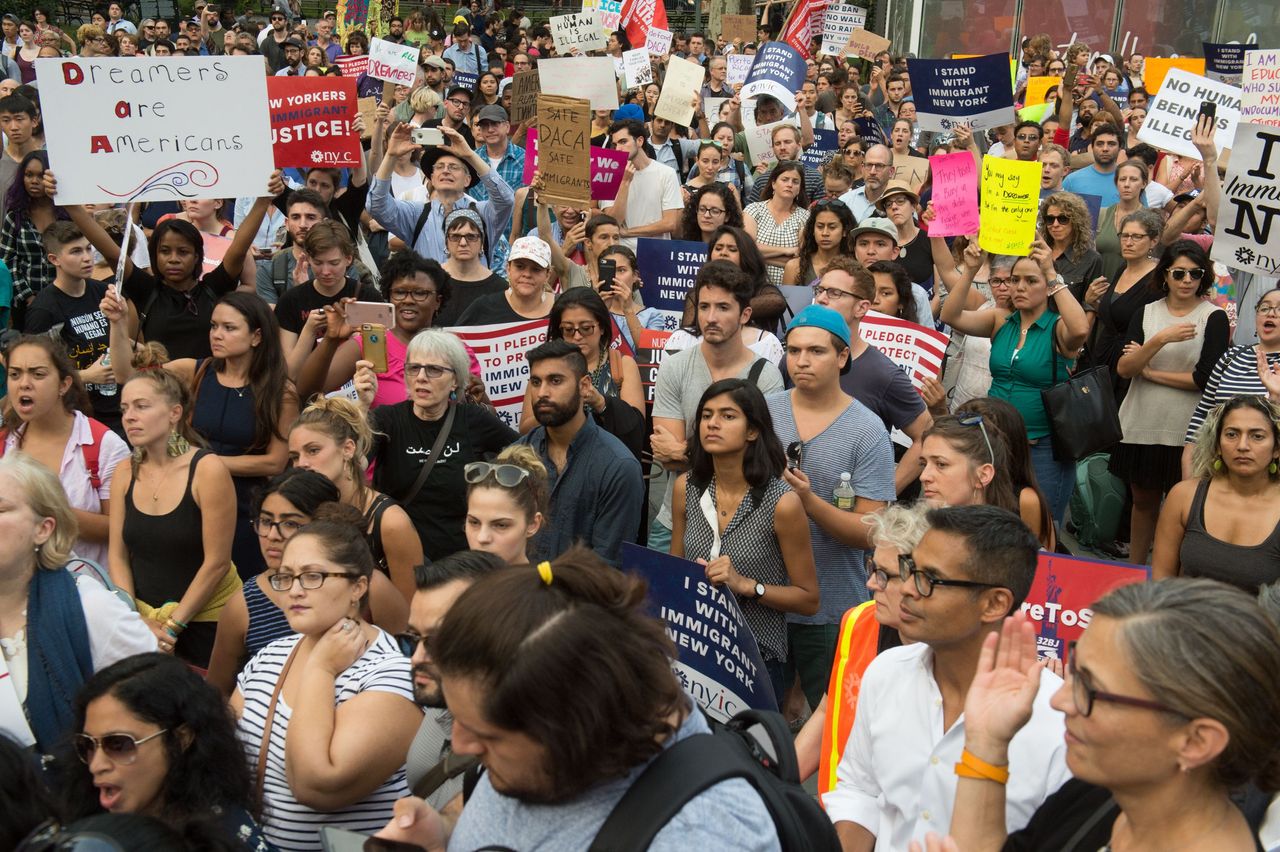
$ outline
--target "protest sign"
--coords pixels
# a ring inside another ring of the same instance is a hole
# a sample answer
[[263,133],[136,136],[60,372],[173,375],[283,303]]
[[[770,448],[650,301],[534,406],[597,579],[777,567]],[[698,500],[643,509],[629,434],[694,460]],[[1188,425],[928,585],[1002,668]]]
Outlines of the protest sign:
[[795,95],[800,89],[806,74],[805,58],[794,48],[782,42],[769,41],[757,53],[747,78],[739,94],[741,100],[745,101],[760,96],[771,96],[783,103],[787,112],[794,111],[796,104]]
[[877,34],[864,29],[855,29],[850,35],[847,47],[849,55],[870,61],[879,53],[888,50],[892,41]]
[[1112,590],[1125,585],[1144,582],[1150,579],[1150,568],[1146,566],[1061,555],[1042,551],[1038,556],[1035,576],[1029,593],[1021,608],[1036,629],[1039,657],[1065,660],[1068,643],[1077,641],[1091,620],[1093,604]]
[[607,41],[598,20],[597,13],[593,10],[549,17],[549,22],[557,54],[568,57],[574,49],[583,53],[590,50],[604,50],[607,46]]
[[510,84],[511,96],[511,121],[517,124],[530,120],[536,115],[539,86],[538,72],[534,70],[518,72],[514,75]]
[[1220,43],[1202,42],[1205,59],[1205,76],[1210,79],[1236,86],[1241,85],[1245,56],[1248,52],[1259,48],[1258,44]]
[[1002,53],[959,60],[908,59],[908,72],[918,117],[917,126],[924,131],[948,131],[962,122],[977,130],[1012,123],[1014,119],[1012,90],[1009,83],[1007,54]]
[[[591,200],[611,200],[617,197],[628,157],[625,152],[590,145]],[[525,144],[525,164],[522,181],[526,186],[532,182],[534,172],[538,166],[538,139],[537,128],[532,127],[527,130]]]
[[[49,59],[35,63],[51,169],[58,175],[57,205],[90,203],[247,197],[257,197],[264,192],[274,164],[262,57],[136,57],[118,57]],[[235,109],[210,122],[210,103],[233,103]]]
[[378,38],[373,38],[370,43],[368,68],[367,73],[371,77],[396,84],[412,87],[416,83],[418,68],[419,49],[413,44],[397,44]]
[[755,59],[755,55],[732,54],[727,57],[727,73],[726,82],[730,84],[745,83]]
[[[744,135],[747,143],[748,151],[749,165],[753,167],[763,163],[776,164],[777,158],[772,145],[772,135],[774,128],[783,125],[793,125],[793,123],[785,119],[780,121],[762,125],[744,124]],[[761,180],[768,180],[765,175]]]
[[357,102],[358,110],[363,120],[364,128],[362,135],[363,139],[371,138],[372,132],[375,125],[378,103],[376,97],[369,97],[359,98]]
[[470,90],[475,91],[479,76],[478,74],[468,72],[456,71],[449,85],[451,87],[462,87]]
[[1241,87],[1240,121],[1276,126],[1280,127],[1280,50],[1258,50],[1245,53]]
[[799,159],[804,164],[820,169],[827,161],[838,146],[838,131],[834,129],[813,129],[814,141],[801,152]]
[[[669,330],[658,330],[642,329],[637,340],[634,354],[640,374],[644,393],[647,417],[651,415],[657,373],[666,355],[666,345],[673,332]],[[678,318],[673,321],[671,328],[678,327]]]
[[868,311],[860,324],[860,337],[880,351],[898,366],[911,380],[914,387],[918,390],[922,388],[924,378],[938,378],[941,374],[946,351],[949,343],[949,336],[941,332],[904,320],[874,311]]
[[335,59],[335,63],[342,72],[342,76],[346,77],[355,78],[362,74],[366,73],[369,62],[368,54],[356,56],[346,55],[339,56]]
[[591,120],[591,105],[583,99],[541,94],[538,97],[538,137],[546,147],[539,159],[539,171],[544,186],[540,194],[548,203],[559,203],[582,207],[588,206],[591,194],[590,160],[589,143]]
[[1147,57],[1144,61],[1143,73],[1144,87],[1151,97],[1156,95],[1171,70],[1181,70],[1192,76],[1204,77],[1205,68],[1205,59],[1189,57]]
[[1215,142],[1220,153],[1231,146],[1239,117],[1241,89],[1186,72],[1176,68],[1170,70],[1159,93],[1150,100],[1147,117],[1138,133],[1139,140],[1180,155],[1200,160],[1200,155],[1191,141],[1191,133],[1202,101],[1212,101],[1217,104]]
[[647,581],[651,614],[663,621],[668,635],[678,651],[672,666],[683,687],[710,717],[724,723],[744,709],[778,710],[772,686],[754,637],[741,612],[735,594],[723,586],[715,586],[706,580],[706,568],[694,562],[627,542],[622,547],[620,566],[624,572],[639,574]]
[[650,54],[665,57],[670,50],[672,39],[672,33],[667,30],[652,27],[648,30],[645,48]]
[[986,155],[982,162],[981,198],[979,240],[981,248],[993,254],[1026,256],[1035,237],[1042,170],[1041,163],[1005,159]]
[[601,109],[617,110],[619,104],[613,58],[608,56],[598,57],[583,57],[552,58],[539,60],[536,70],[539,76],[539,90],[542,94],[589,99],[592,110]]
[[629,90],[636,89],[651,83],[654,79],[652,66],[648,52],[644,47],[624,52],[622,57],[624,69],[624,87]]
[[266,79],[275,166],[279,168],[300,167],[355,168],[361,163],[361,149],[359,137],[351,131],[351,123],[357,112],[355,79],[341,77],[289,77],[273,76]]
[[735,39],[740,39],[744,45],[755,41],[756,31],[756,20],[754,15],[729,14],[721,16],[721,32],[726,43],[731,45]]
[[702,98],[702,110],[703,114],[706,118],[709,127],[715,125],[719,120],[719,114],[722,107],[730,98]]
[[1238,127],[1225,179],[1223,183],[1211,256],[1231,268],[1268,276],[1280,275],[1280,190],[1276,182],[1280,164],[1280,129],[1267,125],[1242,123]]
[[936,216],[927,229],[929,235],[943,237],[975,234],[979,227],[978,188],[978,172],[976,162],[969,151],[960,151],[955,153],[935,155],[929,158],[929,165],[932,176],[932,202]]
[[828,6],[823,20],[821,54],[839,55],[847,44],[854,30],[864,28],[866,21],[866,10],[856,6],[841,4],[833,4]]
[[660,311],[667,317],[674,319],[674,324],[668,323],[670,329],[675,330],[684,311],[686,296],[692,288],[699,270],[707,262],[707,246],[703,242],[646,238],[637,239],[636,251],[637,268],[644,270],[645,285],[643,292],[645,304]]
[[704,77],[704,69],[695,62],[672,56],[669,60],[659,99],[653,112],[656,116],[669,120],[680,126],[687,126],[691,124],[695,111],[693,104],[694,96],[700,91]]
[[599,24],[603,33],[611,33],[621,28],[621,16],[623,0],[583,0],[583,11],[596,10]]
[[1047,90],[1060,86],[1062,80],[1061,76],[1036,76],[1028,78],[1024,98],[1024,106],[1035,106],[1047,103]]
[[528,350],[546,341],[548,320],[540,319],[488,325],[447,328],[474,352],[479,364],[487,395],[493,404],[498,417],[511,428],[517,429],[530,370],[524,356]]

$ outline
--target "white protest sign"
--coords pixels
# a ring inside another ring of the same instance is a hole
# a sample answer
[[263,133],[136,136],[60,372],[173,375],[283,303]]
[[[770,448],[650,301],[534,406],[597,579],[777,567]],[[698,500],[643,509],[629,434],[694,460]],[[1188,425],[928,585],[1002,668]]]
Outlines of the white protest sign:
[[512,429],[518,426],[530,370],[524,356],[528,350],[546,341],[548,320],[542,319],[506,323],[445,329],[462,340],[475,354],[481,369],[481,378],[498,417]]
[[[58,177],[57,205],[257,196],[265,191],[274,161],[261,57],[137,57],[45,59],[36,64],[51,169]],[[210,104],[235,103],[235,109],[210,122]]]
[[860,323],[860,337],[879,350],[908,375],[917,390],[922,389],[924,377],[936,378],[940,375],[950,336],[905,320],[869,310]]
[[1191,133],[1202,101],[1211,101],[1217,104],[1215,140],[1219,153],[1231,147],[1240,115],[1241,89],[1175,68],[1170,68],[1157,94],[1149,102],[1148,114],[1138,135],[1139,140],[1168,151],[1197,160],[1202,159],[1191,141]]
[[1280,50],[1259,50],[1245,51],[1242,78],[1240,117],[1242,122],[1280,126]]
[[373,38],[370,43],[369,54],[368,76],[388,82],[413,87],[417,78],[419,51],[417,47],[411,44],[397,44],[378,38]]
[[[757,126],[744,125],[744,133],[748,148],[748,156],[752,167],[756,166],[762,163],[775,164],[777,159],[772,146],[772,132],[775,127],[790,124],[786,119],[775,122]],[[757,177],[760,180],[766,179]]]
[[1280,275],[1280,189],[1277,184],[1277,173],[1280,169],[1280,130],[1269,125],[1240,123],[1237,130],[1225,179],[1223,183],[1211,257],[1231,268],[1268,276]]
[[569,56],[574,48],[583,53],[589,50],[604,50],[607,46],[607,41],[599,25],[597,13],[593,10],[550,17],[549,21],[557,53],[563,56]]
[[623,0],[583,0],[582,7],[583,12],[593,11],[597,12],[597,18],[602,31],[607,34],[621,28],[620,22]]
[[576,57],[552,58],[540,60],[536,69],[539,75],[539,91],[543,94],[551,94],[590,100],[592,110],[602,109],[617,110],[619,103],[613,56],[596,57],[580,56]]
[[645,48],[650,54],[664,56],[669,52],[672,40],[672,33],[667,30],[652,27],[648,30]]
[[846,46],[853,31],[864,27],[866,22],[866,10],[855,6],[840,4],[827,6],[823,27],[823,36],[820,54],[839,55]]
[[623,53],[625,88],[629,90],[639,88],[653,82],[654,78],[649,52],[644,48],[638,48]]
[[727,57],[727,73],[726,82],[730,84],[745,83],[755,58],[754,55],[732,54]]
[[654,114],[659,117],[667,119],[681,126],[691,125],[695,111],[693,104],[694,97],[701,89],[704,77],[704,68],[695,62],[673,56],[669,61],[659,100],[655,107]]
[[731,99],[727,98],[704,98],[702,102],[703,112],[709,124],[713,125],[719,121],[719,112],[724,103]]

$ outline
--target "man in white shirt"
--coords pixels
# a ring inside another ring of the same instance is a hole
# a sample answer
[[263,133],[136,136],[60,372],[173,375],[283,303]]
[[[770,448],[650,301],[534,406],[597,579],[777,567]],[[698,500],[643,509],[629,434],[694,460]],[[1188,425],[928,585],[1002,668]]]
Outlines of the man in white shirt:
[[627,152],[629,160],[617,197],[601,211],[621,223],[622,243],[634,251],[638,237],[668,239],[679,227],[684,206],[680,190],[680,182],[673,169],[650,158],[644,149],[648,134],[643,122],[631,118],[613,122],[609,130],[609,138],[614,149]]
[[[837,787],[823,797],[823,804],[835,824],[845,852],[906,851],[912,839],[923,844],[926,831],[947,832],[956,791],[956,764],[972,760],[964,753],[963,705],[987,634],[999,631],[1006,616],[1018,609],[1031,588],[1039,544],[1019,518],[1008,511],[985,505],[932,509],[926,516],[930,527],[910,556],[900,559],[900,635],[911,644],[886,651],[873,661],[863,676],[854,726],[837,771]],[[1063,717],[1048,705],[1062,680],[1044,670],[1029,723],[1011,740],[1005,821],[1010,832],[1024,827],[1037,807],[1070,776],[1066,767]]]

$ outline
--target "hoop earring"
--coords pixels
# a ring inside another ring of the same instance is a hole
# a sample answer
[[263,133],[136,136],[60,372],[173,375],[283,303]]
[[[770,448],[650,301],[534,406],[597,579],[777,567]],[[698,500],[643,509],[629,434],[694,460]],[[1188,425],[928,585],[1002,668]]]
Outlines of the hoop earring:
[[190,450],[190,444],[186,438],[175,429],[171,431],[167,441],[166,454],[171,458],[176,458],[181,456]]

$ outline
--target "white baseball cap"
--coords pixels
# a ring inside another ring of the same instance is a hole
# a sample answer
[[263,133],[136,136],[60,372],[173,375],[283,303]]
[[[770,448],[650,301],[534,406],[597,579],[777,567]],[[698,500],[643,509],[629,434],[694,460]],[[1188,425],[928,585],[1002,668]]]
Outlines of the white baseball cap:
[[508,258],[511,262],[521,258],[531,260],[543,268],[549,268],[551,264],[551,249],[547,242],[536,236],[529,235],[519,238],[512,243]]

